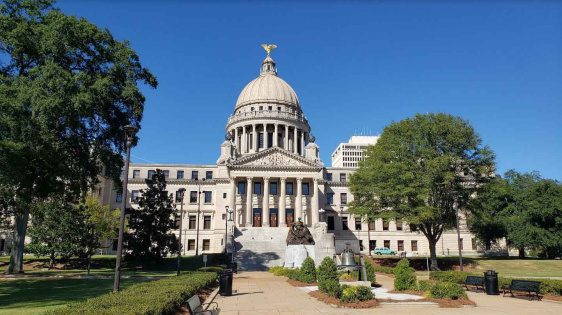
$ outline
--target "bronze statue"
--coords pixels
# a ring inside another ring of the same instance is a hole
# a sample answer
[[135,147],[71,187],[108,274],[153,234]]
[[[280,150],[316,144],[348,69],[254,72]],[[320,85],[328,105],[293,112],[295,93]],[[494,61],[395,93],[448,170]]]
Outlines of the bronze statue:
[[313,237],[308,229],[303,223],[299,217],[297,222],[290,228],[286,241],[288,245],[314,245],[315,243]]

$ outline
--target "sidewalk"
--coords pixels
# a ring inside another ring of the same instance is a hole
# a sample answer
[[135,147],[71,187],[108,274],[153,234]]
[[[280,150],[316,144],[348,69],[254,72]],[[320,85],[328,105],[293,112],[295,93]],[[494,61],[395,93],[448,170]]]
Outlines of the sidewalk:
[[[498,296],[488,296],[482,293],[475,293],[469,292],[470,299],[477,303],[478,307],[450,308],[439,308],[433,305],[385,304],[377,308],[369,309],[355,309],[337,308],[318,301],[299,289],[288,284],[284,277],[276,277],[267,272],[243,272],[235,276],[233,284],[233,295],[228,297],[218,296],[215,300],[219,306],[221,315],[246,314],[280,314],[364,314],[386,314],[391,311],[393,315],[400,314],[434,314],[438,315],[443,314],[481,315],[496,314],[514,315],[518,314],[533,315],[557,315],[562,314],[562,303],[546,301],[541,302]],[[377,273],[377,282],[390,289],[392,285],[392,278]]]

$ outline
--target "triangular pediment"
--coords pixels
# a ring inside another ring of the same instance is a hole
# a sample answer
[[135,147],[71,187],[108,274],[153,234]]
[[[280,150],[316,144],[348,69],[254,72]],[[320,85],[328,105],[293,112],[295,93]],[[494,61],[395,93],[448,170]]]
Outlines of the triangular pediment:
[[232,162],[229,166],[236,168],[265,168],[288,169],[321,169],[324,165],[309,160],[301,156],[292,153],[286,150],[277,147],[273,147],[254,154],[245,156]]

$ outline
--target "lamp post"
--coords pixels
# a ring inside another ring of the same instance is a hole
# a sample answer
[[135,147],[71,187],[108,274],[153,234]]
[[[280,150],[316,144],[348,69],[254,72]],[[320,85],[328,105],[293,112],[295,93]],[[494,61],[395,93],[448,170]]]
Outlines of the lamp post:
[[197,183],[198,185],[197,212],[196,231],[196,245],[195,243],[196,251],[196,256],[200,255],[199,254],[199,243],[200,219],[200,209],[201,201],[200,203],[201,195],[201,181],[206,181],[204,177],[200,182],[198,179]]
[[179,233],[178,250],[179,248],[177,259],[177,273],[178,277],[180,275],[181,265],[182,243],[182,232],[183,212],[183,208],[184,194],[186,190],[185,188],[180,188],[178,191],[179,195],[178,196],[180,200],[180,214],[179,229]]
[[462,245],[460,235],[460,229],[459,214],[459,210],[457,205],[455,203],[456,217],[456,221],[457,237],[457,241],[459,256],[460,271],[463,271],[463,266],[462,249]]
[[232,216],[233,210],[229,209],[229,208],[228,204],[225,208],[225,237],[224,246],[225,244],[224,251],[225,255],[227,254],[227,250],[228,230],[228,221],[232,221]]
[[125,211],[127,203],[128,183],[128,178],[130,158],[130,152],[137,128],[130,125],[124,126],[125,136],[126,156],[124,168],[124,176],[123,183],[122,200],[120,216],[117,251],[116,256],[116,263],[115,268],[114,279],[113,292],[119,291],[120,284],[121,264],[123,248],[123,240],[125,217]]
[[325,211],[322,207],[319,211],[320,215],[320,222],[324,222],[326,221],[325,219],[325,215],[326,209]]

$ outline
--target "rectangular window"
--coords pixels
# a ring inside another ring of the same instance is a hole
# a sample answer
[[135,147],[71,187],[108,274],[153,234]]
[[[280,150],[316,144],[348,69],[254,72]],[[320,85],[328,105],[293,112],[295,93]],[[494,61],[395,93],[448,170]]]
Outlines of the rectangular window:
[[333,205],[334,203],[334,193],[326,193],[326,204],[329,205]]
[[270,185],[270,195],[277,195],[277,182],[271,182]]
[[187,249],[189,251],[194,251],[195,249],[195,241],[194,239],[190,239],[188,240]]
[[464,250],[463,242],[463,238],[460,238],[459,240],[460,250]]
[[179,170],[178,169],[176,178],[179,179],[183,179],[184,177],[184,172],[183,170]]
[[390,248],[390,240],[384,240],[384,247],[389,248]]
[[264,146],[264,134],[263,132],[259,132],[258,135],[258,148],[263,148]]
[[401,220],[397,220],[396,223],[396,230],[398,231],[402,231],[403,229],[403,222]]
[[359,231],[362,230],[362,223],[361,218],[355,218],[355,230]]
[[342,230],[349,230],[348,223],[348,218],[346,217],[342,217]]
[[140,178],[140,170],[136,169],[134,170],[133,171],[133,178]]
[[287,182],[286,185],[286,195],[293,195],[293,183]]
[[372,231],[376,230],[375,229],[375,222],[369,222],[368,225],[368,229]]
[[227,197],[227,193],[223,193],[223,199],[226,199]]
[[389,229],[389,222],[387,220],[383,220],[383,231],[388,231]]
[[472,238],[471,240],[472,246],[472,250],[477,250],[477,242],[476,238]]
[[204,203],[206,204],[210,204],[212,201],[212,191],[205,191],[204,194]]
[[174,227],[175,229],[179,229],[180,223],[180,215],[178,214],[174,214]]
[[309,183],[302,183],[302,194],[304,195],[308,195],[310,194],[309,187]]
[[418,251],[418,245],[417,240],[412,240],[411,243],[411,251]]
[[347,193],[341,193],[340,196],[341,205],[346,205],[347,203]]
[[153,179],[152,178],[156,173],[156,171],[154,170],[148,170],[147,174],[147,178],[149,179]]
[[192,203],[197,203],[197,196],[198,192],[196,191],[190,191],[190,197],[189,202]]
[[359,245],[360,251],[363,251],[364,249],[363,240],[359,240]]
[[194,215],[190,215],[188,219],[188,229],[196,229],[196,216]]
[[237,188],[239,196],[240,195],[242,195],[246,194],[246,183],[242,181],[239,181],[237,184]]
[[327,219],[327,229],[330,230],[335,230],[335,221],[334,216],[328,216]]
[[208,180],[214,179],[213,178],[213,172],[211,171],[206,171],[206,177],[204,177]]
[[398,240],[397,244],[398,250],[399,251],[404,251],[404,241],[402,240]]
[[340,173],[340,182],[346,182],[347,180],[346,173]]
[[373,251],[376,247],[376,240],[370,240],[369,243],[369,252]]
[[181,193],[180,191],[176,191],[175,196],[175,201],[177,202],[181,202],[182,196],[181,197]]
[[328,181],[332,181],[333,179],[332,173],[326,173],[325,176],[325,180]]
[[130,202],[133,203],[137,203],[140,196],[140,194],[139,190],[132,190],[131,193],[131,197]]
[[192,171],[191,174],[191,179],[194,180],[198,180],[198,171]]
[[210,230],[211,228],[211,217],[210,215],[206,215],[204,216],[204,220],[203,229],[206,230]]
[[123,199],[123,195],[121,191],[117,191],[116,194],[115,202],[121,203]]
[[257,195],[261,195],[262,194],[261,183],[262,182],[254,182],[254,189],[253,193]]
[[203,251],[209,251],[210,249],[210,239],[203,239],[202,248]]
[[165,177],[165,179],[168,179],[169,177],[169,170],[163,170],[163,173]]

